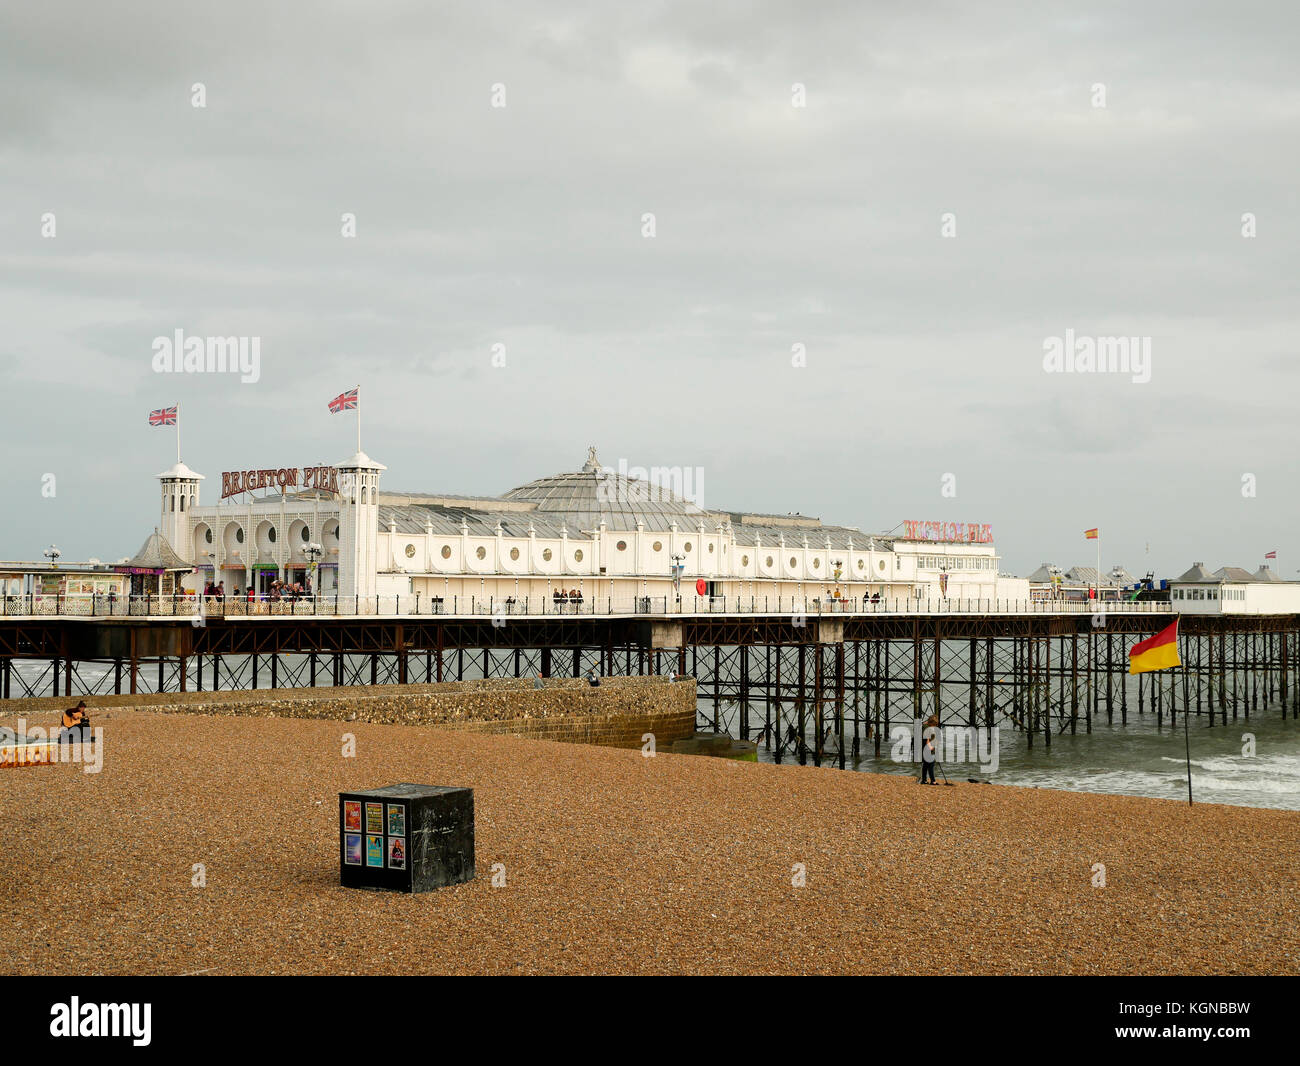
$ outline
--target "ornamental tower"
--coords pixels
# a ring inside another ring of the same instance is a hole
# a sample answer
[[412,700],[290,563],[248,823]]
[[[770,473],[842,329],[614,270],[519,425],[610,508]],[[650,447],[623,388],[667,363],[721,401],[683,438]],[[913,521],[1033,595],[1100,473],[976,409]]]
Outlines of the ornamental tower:
[[380,475],[386,468],[359,451],[354,456],[338,465],[340,502],[339,533],[338,586],[340,596],[373,597],[376,593],[378,514],[378,484]]
[[195,563],[192,539],[193,528],[191,515],[193,510],[199,503],[199,482],[203,479],[203,475],[196,473],[182,463],[178,463],[167,471],[155,475],[161,482],[161,510],[158,530],[173,550],[186,562]]

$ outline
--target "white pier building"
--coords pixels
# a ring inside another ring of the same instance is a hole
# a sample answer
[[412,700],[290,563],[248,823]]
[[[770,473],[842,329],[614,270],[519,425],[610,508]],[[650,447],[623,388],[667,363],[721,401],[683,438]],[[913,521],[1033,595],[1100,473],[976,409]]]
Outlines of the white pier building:
[[853,526],[825,524],[813,517],[707,509],[651,480],[627,476],[600,464],[593,447],[581,469],[532,480],[499,496],[390,492],[379,484],[387,468],[360,452],[335,467],[283,468],[224,473],[220,500],[204,501],[205,477],[180,463],[160,474],[161,533],[172,549],[196,569],[184,584],[187,591],[222,582],[227,596],[250,587],[266,595],[273,581],[311,583],[315,594],[344,597],[419,596],[426,602],[550,601],[562,590],[630,611],[638,598],[688,596],[845,599],[880,596],[882,600],[1027,598],[1025,582],[999,578],[999,561],[988,525],[902,522],[902,533],[868,534]]

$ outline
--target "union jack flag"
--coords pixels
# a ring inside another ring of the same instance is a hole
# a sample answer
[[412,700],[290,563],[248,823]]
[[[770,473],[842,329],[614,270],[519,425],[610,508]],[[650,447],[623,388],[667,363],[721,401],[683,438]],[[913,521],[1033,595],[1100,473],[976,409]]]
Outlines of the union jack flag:
[[357,408],[359,401],[358,397],[359,387],[343,393],[333,399],[329,403],[329,408],[331,413],[338,413],[347,410]]
[[177,405],[165,408],[151,411],[149,415],[149,424],[152,426],[166,426],[175,425],[177,421]]
[[1276,550],[1265,554],[1265,559],[1277,559],[1277,554]]

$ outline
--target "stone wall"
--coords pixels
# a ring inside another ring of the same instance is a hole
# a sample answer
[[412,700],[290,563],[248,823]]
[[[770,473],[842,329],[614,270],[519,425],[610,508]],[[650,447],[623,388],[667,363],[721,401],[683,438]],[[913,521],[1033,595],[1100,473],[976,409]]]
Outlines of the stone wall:
[[[290,717],[430,726],[467,731],[623,747],[640,747],[644,733],[654,733],[658,749],[695,733],[695,681],[688,677],[670,684],[663,676],[604,677],[594,689],[583,679],[549,678],[539,690],[530,678],[428,684],[266,689],[86,697],[93,722],[98,711],[135,709],[164,713]],[[37,723],[78,701],[74,698],[15,699],[0,703],[0,720],[8,723],[20,716]]]

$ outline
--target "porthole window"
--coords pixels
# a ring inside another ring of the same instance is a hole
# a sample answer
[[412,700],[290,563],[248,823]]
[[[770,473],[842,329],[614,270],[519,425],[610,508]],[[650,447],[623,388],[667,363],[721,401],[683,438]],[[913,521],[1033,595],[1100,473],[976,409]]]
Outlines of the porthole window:
[[244,532],[241,526],[240,528],[237,528],[235,537],[237,542],[242,544],[244,541]]
[[443,559],[451,559],[452,551],[449,545],[444,545],[441,549],[441,555]]
[[747,555],[742,555],[741,566],[748,566],[749,560]]
[[414,544],[407,544],[405,548],[405,554],[407,558],[413,558],[417,552]]
[[551,548],[547,548],[543,550],[542,556],[545,561],[551,561],[553,554]]
[[300,531],[301,539],[303,543],[308,543],[310,534],[308,527],[304,526]]
[[206,543],[212,544],[213,538],[212,531],[210,528],[205,531],[205,539]]
[[882,559],[878,561],[878,570],[884,571],[886,567],[885,560]]
[[708,550],[711,555],[714,551],[714,545],[715,544],[711,543],[708,546]]
[[860,570],[864,568],[864,561],[860,558],[857,562],[857,568]]
[[689,553],[692,549],[692,545],[690,542],[686,542],[684,546],[684,550]]
[[621,552],[626,550],[627,545],[626,542],[627,541],[619,540],[616,545],[617,550]]
[[766,559],[765,563],[766,567],[771,568],[774,564],[773,557],[769,555]]
[[813,569],[819,569],[820,565],[820,558],[814,558],[813,563]]
[[797,559],[793,555],[790,559],[790,564],[791,568],[797,567]]
[[277,538],[276,530],[274,526],[270,526],[267,535],[269,543],[275,543]]
[[485,559],[486,555],[486,551],[485,547],[481,546],[476,549],[476,557],[480,560]]
[[510,552],[510,558],[513,560],[518,560],[520,555],[519,548],[512,548]]
[[577,549],[574,553],[574,558],[575,562],[581,562],[583,558],[583,553],[581,549]]
[[657,553],[662,550],[662,543],[656,539],[652,546],[652,550]]

